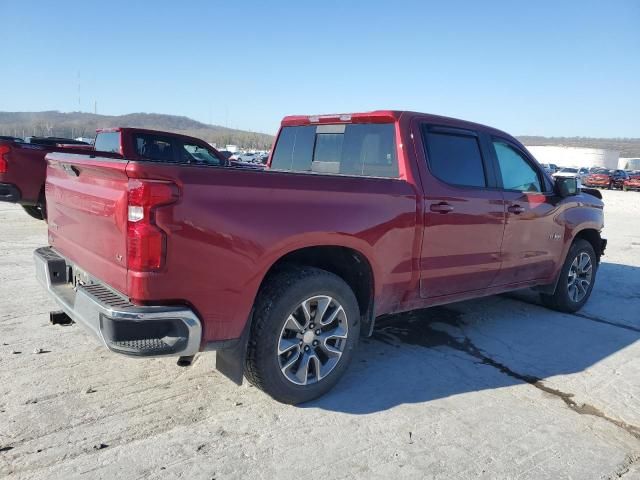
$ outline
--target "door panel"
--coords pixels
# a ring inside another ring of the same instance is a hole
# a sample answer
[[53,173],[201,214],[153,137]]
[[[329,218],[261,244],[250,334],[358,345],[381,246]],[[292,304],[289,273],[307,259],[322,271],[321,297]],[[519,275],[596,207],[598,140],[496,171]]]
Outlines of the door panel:
[[[547,195],[504,191],[504,195],[507,212],[506,223],[502,251],[502,268],[494,283],[496,285],[503,285],[540,279],[547,278],[554,272],[555,264],[563,247],[563,227],[553,221],[557,208],[551,203],[552,197]],[[520,207],[516,211],[513,207]]]
[[[500,268],[500,254],[504,225],[504,207],[502,198],[499,192],[454,189],[445,185],[436,185],[432,183],[428,185],[431,193],[425,196],[425,221],[420,268],[421,268],[421,296],[427,298],[485,289],[493,282]],[[453,209],[447,213],[431,212],[430,206],[445,203]]]
[[499,138],[492,138],[492,146],[498,178],[503,188],[503,197],[505,202],[506,222],[502,247],[502,267],[493,284],[497,286],[548,278],[553,272],[563,244],[563,227],[554,221],[556,210],[556,198],[553,192],[546,192],[548,185],[540,168],[524,151],[508,140]]
[[[422,162],[424,193],[424,226],[420,262],[420,294],[423,299],[483,290],[492,284],[500,268],[500,253],[505,221],[504,202],[501,192],[492,187],[492,173],[482,154],[481,139],[476,132],[436,128],[416,122],[412,130],[418,161]],[[453,185],[454,181],[465,185]]]

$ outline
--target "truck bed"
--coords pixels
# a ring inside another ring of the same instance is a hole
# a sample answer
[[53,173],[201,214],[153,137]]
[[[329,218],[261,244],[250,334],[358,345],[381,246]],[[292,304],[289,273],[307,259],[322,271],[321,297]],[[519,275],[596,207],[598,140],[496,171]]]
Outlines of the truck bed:
[[[93,158],[86,155],[50,154],[48,160],[47,200],[49,207],[49,237],[54,249],[91,276],[99,279],[137,304],[185,304],[191,306],[202,320],[204,342],[238,338],[248,317],[257,290],[270,265],[288,252],[313,245],[343,245],[362,252],[366,257],[381,260],[371,265],[381,290],[377,309],[383,311],[400,302],[412,275],[413,246],[416,235],[416,193],[410,183],[386,179],[265,171]],[[151,179],[176,183],[180,193],[177,203],[155,209],[155,223],[166,235],[166,260],[160,271],[136,271],[126,266],[127,184],[132,179]]]

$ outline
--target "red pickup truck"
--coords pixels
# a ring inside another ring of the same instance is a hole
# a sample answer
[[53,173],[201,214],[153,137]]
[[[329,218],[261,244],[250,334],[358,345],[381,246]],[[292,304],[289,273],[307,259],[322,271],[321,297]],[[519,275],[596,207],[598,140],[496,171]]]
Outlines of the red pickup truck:
[[[131,356],[173,355],[187,357],[206,350],[217,350],[217,368],[238,383],[244,376],[277,400],[293,404],[316,398],[334,385],[347,368],[360,335],[371,335],[375,317],[528,287],[538,288],[547,306],[566,312],[577,311],[589,298],[606,242],[599,234],[603,226],[603,201],[578,189],[574,178],[552,180],[519,141],[504,132],[474,123],[414,112],[378,111],[367,113],[318,116],[293,116],[284,118],[266,171],[252,171],[189,163],[182,156],[150,159],[49,153],[46,193],[49,210],[49,246],[35,251],[37,277],[71,319],[86,326],[109,350]],[[113,133],[111,142],[126,151],[126,142],[141,141]]]
[[46,168],[45,155],[51,152],[68,152],[80,149],[91,149],[92,145],[70,139],[49,137],[31,137],[28,143],[16,138],[5,137],[0,139],[0,200],[20,204],[29,215],[37,219],[43,219],[46,215],[46,209],[44,191]]

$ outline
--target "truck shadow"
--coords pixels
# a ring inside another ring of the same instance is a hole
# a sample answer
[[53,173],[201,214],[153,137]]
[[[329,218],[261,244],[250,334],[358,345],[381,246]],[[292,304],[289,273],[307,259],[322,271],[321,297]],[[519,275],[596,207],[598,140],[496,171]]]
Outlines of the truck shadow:
[[476,391],[528,384],[550,393],[555,393],[567,403],[571,403],[571,395],[557,392],[545,385],[544,380],[550,377],[580,372],[636,342],[640,337],[640,317],[637,313],[640,305],[640,267],[603,263],[599,269],[596,287],[587,305],[578,314],[565,314],[549,310],[540,305],[537,294],[527,291],[463,302],[445,307],[436,307],[379,319],[373,337],[362,340],[351,367],[341,382],[328,394],[315,401],[305,404],[302,408],[318,408],[354,414],[366,414],[389,409],[401,404],[420,403]]

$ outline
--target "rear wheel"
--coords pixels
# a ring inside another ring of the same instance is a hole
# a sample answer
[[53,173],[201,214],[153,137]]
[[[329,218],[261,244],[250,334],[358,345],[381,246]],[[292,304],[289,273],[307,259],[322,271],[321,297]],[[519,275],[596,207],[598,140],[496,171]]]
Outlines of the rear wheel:
[[249,341],[245,366],[245,374],[249,381],[280,402],[295,404],[315,399],[330,390],[338,381],[348,367],[359,337],[360,323],[358,303],[352,290],[341,278],[327,271],[309,267],[302,267],[282,271],[272,275],[258,297],[255,309],[251,337]]
[[571,313],[578,311],[589,299],[594,285],[597,271],[597,258],[591,244],[584,239],[577,239],[570,248],[560,273],[560,277],[555,291],[553,295],[541,294],[541,298],[545,306],[559,311]]
[[39,220],[42,220],[46,218],[44,211],[38,206],[34,205],[22,205],[22,207],[25,211],[28,214],[32,217]]

